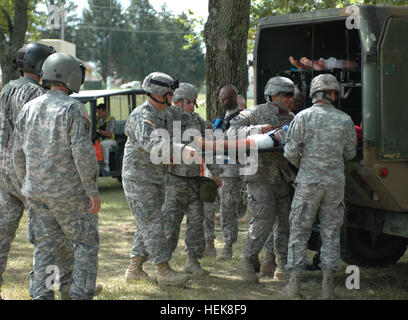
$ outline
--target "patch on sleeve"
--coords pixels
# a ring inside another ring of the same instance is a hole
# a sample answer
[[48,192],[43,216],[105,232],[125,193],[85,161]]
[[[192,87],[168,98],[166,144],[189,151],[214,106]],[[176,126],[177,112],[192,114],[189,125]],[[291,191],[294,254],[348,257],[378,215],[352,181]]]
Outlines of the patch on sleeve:
[[241,115],[245,117],[250,117],[251,113],[252,112],[248,109],[246,109],[242,111],[241,110],[240,115]]

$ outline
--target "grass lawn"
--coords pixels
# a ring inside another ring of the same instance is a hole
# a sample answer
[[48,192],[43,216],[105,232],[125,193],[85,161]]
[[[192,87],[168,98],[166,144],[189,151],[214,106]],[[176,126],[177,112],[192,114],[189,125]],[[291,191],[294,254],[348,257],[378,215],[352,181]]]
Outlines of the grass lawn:
[[[232,260],[220,262],[214,258],[204,257],[201,262],[203,266],[211,272],[210,276],[195,278],[188,283],[186,288],[168,287],[163,288],[141,281],[127,284],[124,280],[124,274],[129,262],[129,254],[135,229],[135,222],[127,203],[120,183],[111,178],[99,178],[101,196],[103,203],[100,214],[100,242],[98,282],[103,284],[105,290],[95,299],[110,300],[226,300],[267,300],[284,299],[279,293],[283,285],[273,283],[269,280],[261,280],[260,284],[249,284],[241,281],[236,272],[236,267],[240,260],[247,232],[247,223],[240,221],[238,242],[234,247],[234,255]],[[408,299],[408,255],[406,254],[396,265],[385,268],[360,268],[360,290],[347,290],[345,286],[346,279],[350,275],[345,273],[346,264],[342,263],[341,270],[335,275],[336,293],[343,299]],[[8,266],[4,275],[2,294],[6,299],[31,299],[28,292],[29,284],[29,273],[32,267],[33,246],[26,240],[27,215],[24,215],[11,249]],[[305,272],[301,288],[305,299],[318,299],[320,291],[321,272]],[[185,262],[184,243],[185,225],[183,222],[179,245],[170,264],[177,270],[182,270]],[[219,222],[216,226],[216,251],[221,252],[223,245]],[[144,267],[149,274],[153,274],[155,267],[148,261]],[[314,254],[310,250],[309,258]]]

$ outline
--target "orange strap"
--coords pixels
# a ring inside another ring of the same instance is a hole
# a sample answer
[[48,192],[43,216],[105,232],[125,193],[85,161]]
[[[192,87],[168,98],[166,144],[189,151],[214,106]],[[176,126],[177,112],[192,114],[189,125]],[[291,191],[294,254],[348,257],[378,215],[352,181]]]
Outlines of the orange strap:
[[102,161],[103,159],[102,152],[100,144],[98,140],[96,140],[94,145],[95,153],[97,161]]

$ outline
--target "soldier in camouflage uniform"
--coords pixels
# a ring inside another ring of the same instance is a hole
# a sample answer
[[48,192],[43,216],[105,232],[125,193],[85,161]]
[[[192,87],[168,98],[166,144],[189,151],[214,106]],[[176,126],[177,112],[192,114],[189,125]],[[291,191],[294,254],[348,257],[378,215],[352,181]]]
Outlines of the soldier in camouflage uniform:
[[22,186],[22,195],[26,197],[29,216],[28,229],[29,239],[34,245],[33,271],[30,276],[30,294],[33,299],[54,299],[54,293],[48,282],[50,264],[62,268],[56,262],[71,257],[61,257],[59,249],[69,240],[74,249],[74,265],[72,273],[72,284],[69,295],[73,299],[92,299],[94,295],[97,275],[99,238],[98,233],[98,214],[101,204],[98,194],[97,179],[99,169],[90,135],[90,122],[84,105],[67,95],[79,91],[85,75],[85,68],[80,61],[68,54],[62,53],[54,53],[45,60],[42,69],[42,81],[52,89],[48,92],[24,105],[17,119],[15,134],[15,145],[13,151],[14,163],[18,179]]
[[[181,223],[185,214],[187,217],[187,224],[185,244],[186,244],[187,262],[183,271],[197,275],[205,275],[209,273],[200,266],[198,259],[202,258],[205,248],[204,227],[203,223],[204,219],[204,212],[203,203],[200,199],[200,188],[201,164],[177,164],[169,168],[170,173],[166,185],[166,189],[165,200],[163,209],[168,223],[165,232],[171,253],[176,249],[178,243]],[[186,129],[191,129],[196,130],[200,137],[205,136],[205,129],[209,128],[205,120],[198,114],[194,112],[198,91],[193,85],[186,83],[181,83],[178,89],[175,90],[173,101],[176,106],[191,114],[192,118],[192,122]],[[213,173],[217,165],[208,165]],[[221,182],[219,177],[215,175],[214,179],[220,184]],[[180,132],[183,136],[184,131]]]
[[315,77],[312,81],[310,91],[310,96],[313,100],[313,106],[297,114],[288,131],[284,155],[292,164],[299,168],[296,180],[296,188],[290,215],[290,232],[287,267],[290,271],[290,281],[283,291],[286,296],[299,297],[299,276],[304,266],[306,259],[307,243],[312,230],[312,225],[318,213],[320,225],[321,247],[320,266],[323,272],[322,291],[322,299],[334,298],[333,272],[337,271],[339,267],[340,251],[340,229],[343,223],[344,207],[343,203],[345,182],[344,167],[344,160],[352,159],[356,154],[356,134],[353,122],[349,116],[333,106],[340,89],[339,84],[335,77],[329,73]]
[[[279,167],[282,156],[280,153],[273,152],[271,153],[260,153],[258,160],[258,168],[256,174],[249,176],[245,176],[245,180],[248,184],[248,209],[251,215],[251,219],[249,223],[248,235],[243,252],[243,258],[238,268],[238,272],[244,280],[257,283],[259,280],[255,272],[254,261],[257,258],[271,231],[276,217],[280,216],[279,211],[281,208],[285,210],[281,203],[282,199],[288,198],[289,193],[289,189],[280,172]],[[231,123],[230,134],[237,134],[237,132],[244,132],[246,136],[257,134],[265,133],[281,126],[278,114],[280,108],[286,108],[291,105],[293,96],[294,86],[293,82],[287,78],[281,77],[274,77],[269,80],[267,86],[268,90],[265,90],[265,96],[267,103],[252,107],[241,112]],[[269,92],[269,86],[274,89]]]
[[[164,184],[169,162],[165,163],[158,161],[152,162],[152,154],[161,149],[163,155],[182,152],[184,156],[194,154],[194,149],[180,143],[173,143],[172,136],[173,120],[181,121],[182,127],[191,120],[191,115],[174,106],[170,107],[174,91],[178,86],[178,82],[168,75],[160,72],[155,72],[148,75],[143,81],[142,88],[147,92],[148,100],[132,112],[127,121],[125,128],[125,133],[128,137],[125,148],[122,173],[124,190],[130,207],[135,218],[137,227],[131,252],[131,262],[125,275],[126,280],[153,280],[142,269],[143,263],[149,258],[156,267],[157,273],[157,281],[159,285],[182,285],[190,279],[189,275],[175,271],[170,267],[169,262],[171,255],[170,249],[165,236],[166,221],[162,209],[165,196]],[[167,137],[155,135],[155,128],[170,132]]]
[[[0,96],[0,111],[1,115],[0,124],[0,233],[2,236],[0,242],[0,290],[2,282],[2,275],[6,268],[8,255],[11,244],[14,238],[26,204],[24,196],[21,193],[21,186],[18,182],[12,161],[13,132],[18,114],[25,103],[45,93],[45,91],[39,84],[41,68],[45,59],[55,51],[52,47],[38,43],[32,43],[25,46],[18,51],[16,61],[17,70],[21,73],[22,77],[5,85]],[[68,270],[61,270],[61,290],[65,299],[70,286],[70,273],[72,270],[72,262],[67,264]],[[64,255],[68,257],[72,248],[66,246],[60,248],[66,251]]]
[[[238,235],[238,217],[240,208],[242,180],[239,174],[239,165],[236,163],[229,163],[226,161],[224,165],[221,165],[222,169],[222,174],[220,175],[222,179],[222,186],[220,190],[220,216],[222,233],[225,244],[222,253],[216,258],[220,260],[231,260],[233,253],[233,244],[237,241]],[[226,140],[228,138],[227,131],[230,126],[231,121],[236,118],[241,110],[237,101],[238,91],[236,87],[230,84],[221,88],[219,95],[220,102],[225,113],[214,122],[214,130],[220,129],[224,132]]]
[[[283,281],[287,280],[287,274],[285,268],[287,257],[287,249],[289,234],[289,218],[291,199],[290,187],[285,174],[282,175],[282,172],[288,172],[289,168],[289,164],[288,160],[284,158],[283,154],[279,157],[278,164],[282,178],[282,191],[281,196],[277,200],[277,213],[275,222],[271,231],[263,248],[264,252],[264,258],[260,270],[260,277],[272,276],[274,281]],[[279,102],[280,98],[274,98],[277,103],[279,124],[283,126],[290,124],[295,115],[290,111],[287,106]],[[275,81],[280,81],[280,78],[271,78],[268,82],[265,88],[265,94],[272,101],[274,95],[278,94],[281,89],[279,83],[276,85]],[[295,86],[292,91],[295,92]]]

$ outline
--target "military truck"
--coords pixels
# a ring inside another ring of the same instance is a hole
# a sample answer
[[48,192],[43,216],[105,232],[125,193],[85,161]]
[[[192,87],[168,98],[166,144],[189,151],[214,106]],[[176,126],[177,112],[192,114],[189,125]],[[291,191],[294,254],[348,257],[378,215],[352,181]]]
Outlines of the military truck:
[[[356,125],[362,124],[362,142],[358,145],[356,158],[346,163],[346,211],[341,238],[341,247],[342,259],[349,264],[376,266],[382,266],[396,263],[406,250],[408,235],[408,83],[406,79],[408,74],[408,7],[376,6],[357,6],[359,7],[333,9],[311,12],[260,18],[254,50],[254,104],[264,103],[264,88],[269,78],[278,75],[291,77],[306,98],[306,107],[310,106],[309,90],[311,79],[321,73],[331,73],[340,81],[341,91],[337,107],[350,115]],[[291,56],[297,58],[306,57],[314,59],[333,57],[357,61],[359,66],[353,69],[309,70],[299,70],[293,67],[287,59]],[[309,242],[309,249],[319,249],[318,221]]]
[[96,142],[97,105],[104,102],[107,108],[107,113],[115,118],[116,122],[115,133],[115,139],[118,145],[109,152],[109,162],[110,172],[103,171],[103,161],[99,161],[100,171],[99,176],[104,177],[110,176],[117,179],[121,182],[122,180],[121,175],[124,149],[127,137],[124,133],[124,129],[126,121],[130,114],[136,107],[144,102],[146,98],[144,89],[132,89],[120,90],[117,89],[113,90],[83,90],[70,96],[84,103],[90,116],[91,122],[92,139],[94,143]]

